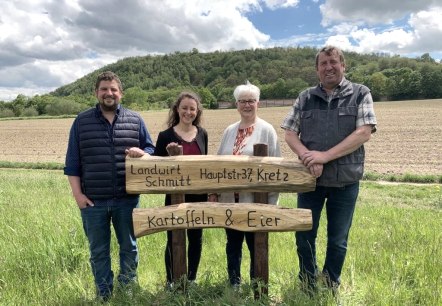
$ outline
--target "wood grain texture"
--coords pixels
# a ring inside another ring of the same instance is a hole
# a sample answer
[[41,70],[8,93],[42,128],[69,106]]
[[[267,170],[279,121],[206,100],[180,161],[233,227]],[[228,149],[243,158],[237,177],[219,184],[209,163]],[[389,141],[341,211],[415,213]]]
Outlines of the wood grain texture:
[[234,156],[222,156],[216,155],[160,157],[146,155],[140,158],[126,158],[126,188],[129,193],[200,193],[233,191],[266,192],[304,192],[314,190],[316,181],[305,166],[296,159],[291,159],[276,157]]
[[306,231],[312,228],[311,210],[303,209],[287,208],[274,205],[251,203],[242,203],[238,204],[211,202],[196,202],[194,203],[185,203],[155,208],[136,208],[133,212],[133,222],[135,235],[138,237],[166,230],[208,228],[229,228],[238,230],[251,232],[294,231]]

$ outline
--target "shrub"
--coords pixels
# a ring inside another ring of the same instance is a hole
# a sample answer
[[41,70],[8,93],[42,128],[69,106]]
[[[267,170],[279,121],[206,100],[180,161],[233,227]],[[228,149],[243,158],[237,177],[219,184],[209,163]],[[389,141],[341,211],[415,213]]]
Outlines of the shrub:
[[25,108],[22,113],[21,116],[26,117],[34,117],[39,115],[39,114],[36,108],[34,107],[27,107],[29,108]]
[[4,110],[0,110],[0,118],[14,117],[15,116],[14,112],[10,109],[2,109]]
[[78,114],[84,107],[84,106],[77,102],[65,100],[60,100],[56,102],[51,104],[46,105],[45,110],[46,114],[53,116],[64,115],[71,115]]

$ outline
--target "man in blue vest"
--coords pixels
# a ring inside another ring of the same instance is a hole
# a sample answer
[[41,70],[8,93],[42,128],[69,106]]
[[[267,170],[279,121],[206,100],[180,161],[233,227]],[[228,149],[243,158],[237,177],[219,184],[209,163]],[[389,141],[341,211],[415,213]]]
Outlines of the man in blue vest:
[[120,286],[125,286],[136,281],[136,273],[138,262],[138,250],[132,224],[132,210],[139,205],[139,195],[130,195],[126,193],[125,184],[125,156],[139,157],[145,154],[152,154],[154,150],[151,138],[141,117],[136,113],[121,106],[120,101],[122,97],[122,84],[117,75],[109,71],[100,74],[95,85],[95,95],[98,101],[96,106],[80,113],[74,121],[70,133],[64,172],[68,177],[72,192],[81,214],[84,230],[89,242],[91,267],[95,282],[97,297],[106,301],[111,297],[113,290],[113,274],[110,255],[111,235],[110,225],[113,225],[120,249],[120,271],[117,279]]
[[[345,68],[344,55],[338,47],[326,46],[316,54],[316,69],[320,82],[317,86],[301,92],[281,126],[285,131],[285,139],[290,148],[317,179],[315,191],[298,194],[298,208],[312,209],[313,230],[296,233],[296,242],[300,268],[299,277],[305,290],[310,294],[316,291],[316,284],[319,277],[336,294],[340,281],[340,277],[347,250],[347,242],[359,189],[359,182],[363,174],[365,152],[363,144],[370,139],[372,133],[376,131],[376,119],[373,108],[373,100],[369,89],[365,86],[348,81],[344,76]],[[316,240],[321,212],[326,205],[327,225],[327,245],[325,263],[320,273],[316,261]]]

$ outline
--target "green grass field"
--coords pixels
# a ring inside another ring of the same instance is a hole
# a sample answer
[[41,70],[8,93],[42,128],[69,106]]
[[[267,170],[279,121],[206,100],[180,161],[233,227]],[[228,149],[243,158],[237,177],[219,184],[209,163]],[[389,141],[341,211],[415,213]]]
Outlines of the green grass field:
[[[96,305],[95,292],[88,259],[89,255],[87,242],[81,226],[80,214],[72,197],[66,177],[59,170],[0,169],[0,305]],[[348,253],[342,277],[341,299],[342,305],[442,305],[442,193],[440,185],[386,184],[363,182],[351,233]],[[163,255],[166,238],[164,232],[142,237],[138,240],[140,249],[139,286],[130,297],[125,293],[116,293],[109,305],[336,305],[335,299],[326,292],[311,299],[299,291],[297,276],[298,264],[295,250],[293,233],[269,233],[269,240],[269,297],[254,301],[248,282],[249,257],[245,244],[242,271],[245,283],[239,292],[232,291],[226,284],[225,234],[223,229],[204,230],[204,242],[202,260],[196,286],[190,287],[186,293],[164,291],[165,277]],[[142,195],[142,207],[162,206],[163,201],[162,195]],[[319,264],[323,262],[325,246],[325,223],[323,221],[318,238]],[[280,204],[287,207],[296,207],[296,196],[292,194],[282,194]],[[114,271],[118,272],[117,249],[114,237],[112,254]]]

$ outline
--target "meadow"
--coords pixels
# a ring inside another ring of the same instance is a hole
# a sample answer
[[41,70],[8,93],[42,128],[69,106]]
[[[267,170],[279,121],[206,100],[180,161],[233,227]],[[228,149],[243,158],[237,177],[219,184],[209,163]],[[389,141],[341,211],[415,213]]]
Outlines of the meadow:
[[[340,300],[343,305],[442,305],[442,192],[440,184],[403,184],[363,181],[351,232],[347,257],[343,272]],[[71,195],[66,177],[58,170],[4,169],[0,173],[0,305],[97,305],[89,261],[88,245],[83,232],[79,211]],[[203,254],[196,285],[189,287],[185,293],[165,290],[165,275],[163,257],[166,238],[164,232],[141,237],[138,241],[140,250],[139,284],[130,295],[125,292],[116,292],[109,305],[336,305],[336,301],[327,290],[311,299],[300,291],[297,277],[298,267],[294,235],[290,232],[269,234],[269,295],[260,300],[254,300],[248,279],[249,260],[247,248],[244,247],[242,271],[244,282],[239,292],[232,290],[227,284],[224,229],[206,229],[204,233]],[[419,175],[442,175],[442,100],[431,101],[385,102],[375,104],[378,120],[378,131],[366,145],[367,156],[366,171],[399,176],[407,173]],[[73,119],[0,120],[0,160],[13,163],[30,162],[50,162],[63,163],[69,130]],[[235,110],[205,110],[204,125],[209,132],[210,144],[209,153],[214,154],[224,126],[239,119]],[[142,112],[142,114],[155,141],[159,131],[163,129],[168,112]],[[260,116],[273,124],[282,138],[282,131],[278,128],[289,107],[259,109]],[[141,195],[141,207],[163,206],[163,195]],[[320,267],[324,259],[326,237],[324,221],[318,235],[318,259]],[[296,195],[285,193],[280,197],[280,206],[296,207]],[[118,254],[114,236],[112,254],[114,271],[118,272]],[[286,145],[281,141],[284,156],[293,157]]]
[[[90,271],[88,246],[82,229],[80,214],[73,199],[66,179],[61,171],[13,169],[2,169],[0,173],[0,291],[0,305],[97,305],[92,276]],[[363,181],[351,233],[347,259],[343,271],[340,297],[343,305],[442,305],[442,224],[442,196],[440,185],[384,184]],[[140,252],[139,275],[139,286],[134,289],[133,296],[116,293],[109,305],[336,305],[334,298],[326,291],[311,299],[300,291],[297,276],[298,267],[293,232],[269,233],[269,297],[254,301],[248,278],[249,256],[245,246],[242,270],[244,284],[239,292],[233,291],[227,284],[224,231],[220,229],[205,229],[202,259],[196,285],[184,293],[166,291],[163,257],[166,238],[164,232],[138,238]],[[162,195],[142,195],[141,207],[161,206],[163,201]],[[318,259],[320,265],[324,260],[325,228],[323,223],[319,231],[318,244]],[[282,194],[280,204],[287,207],[296,207],[296,198],[291,194]],[[114,270],[118,272],[117,249],[113,236],[112,254]]]

